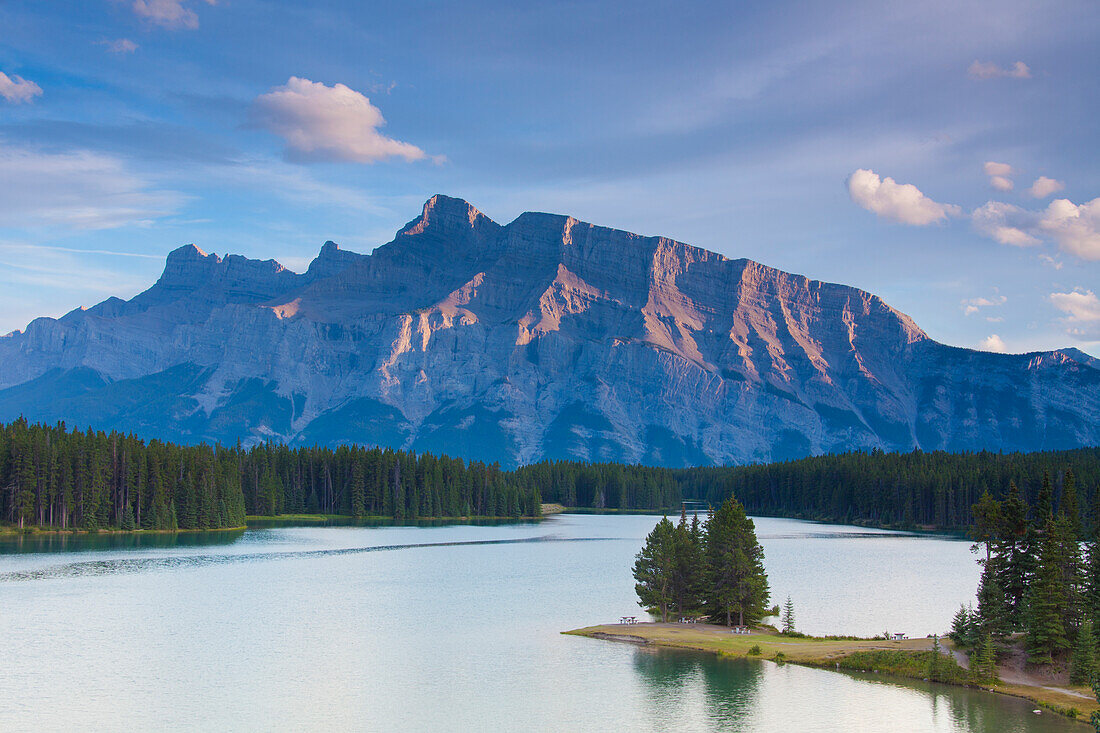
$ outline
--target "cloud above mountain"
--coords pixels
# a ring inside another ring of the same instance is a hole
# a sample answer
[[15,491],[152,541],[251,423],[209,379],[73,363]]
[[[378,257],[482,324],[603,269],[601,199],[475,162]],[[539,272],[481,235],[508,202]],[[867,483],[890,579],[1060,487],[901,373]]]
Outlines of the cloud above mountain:
[[286,141],[285,156],[292,162],[335,161],[371,163],[394,157],[414,161],[426,158],[426,153],[417,146],[385,136],[379,131],[386,123],[380,109],[372,104],[369,98],[341,83],[330,86],[299,77],[291,77],[286,84],[275,88],[255,99],[251,112],[252,123],[281,137]]
[[928,197],[912,184],[899,184],[891,177],[882,178],[870,169],[859,169],[851,175],[848,181],[848,188],[851,199],[860,206],[882,217],[896,222],[917,226],[929,225],[960,214],[961,210],[958,206],[936,202]]
[[[162,27],[170,29],[184,29],[193,30],[198,28],[199,24],[198,15],[188,5],[188,0],[133,0],[132,9],[137,16]],[[216,4],[216,0],[203,0],[207,4],[212,6]]]
[[115,54],[123,54],[134,53],[139,47],[138,43],[126,38],[122,38],[114,40],[107,40],[99,42],[99,44],[105,46],[108,52]]
[[1050,300],[1056,308],[1067,315],[1063,320],[1067,327],[1067,333],[1087,341],[1100,341],[1100,298],[1091,290],[1076,289],[1070,292],[1058,292],[1050,294]]
[[971,216],[972,224],[976,231],[995,240],[1000,244],[1019,247],[1029,247],[1041,244],[1041,240],[1030,232],[1036,228],[1039,218],[1033,213],[1011,204],[995,201],[990,201],[972,212]]
[[1086,260],[1100,260],[1100,197],[1089,202],[1077,205],[1067,199],[1057,199],[1051,202],[1043,214],[1038,226],[1040,230],[1056,241],[1062,250]]
[[88,230],[108,229],[134,224],[144,224],[156,218],[173,213],[183,204],[184,197],[174,192],[157,190],[151,183],[133,171],[121,160],[112,156],[83,150],[61,153],[0,145],[0,189],[6,192],[0,199],[0,227]]
[[1061,181],[1043,176],[1036,179],[1032,185],[1027,191],[1030,196],[1037,198],[1045,198],[1065,188],[1065,184]]
[[976,60],[968,67],[968,74],[972,79],[981,80],[1004,78],[1029,79],[1032,75],[1029,66],[1021,61],[1017,61],[1009,67],[1002,67],[993,62],[984,62]]
[[983,350],[999,353],[1007,353],[1007,346],[1001,337],[997,334],[992,334],[979,343],[979,348]]
[[1014,172],[1011,166],[1007,164],[989,161],[984,164],[983,169],[986,174],[990,179],[990,185],[995,189],[1001,191],[1008,191],[1013,189],[1014,183],[1010,177]]
[[27,80],[17,75],[8,76],[5,72],[0,72],[0,97],[9,102],[16,103],[30,103],[33,98],[42,94],[42,88],[33,81]]

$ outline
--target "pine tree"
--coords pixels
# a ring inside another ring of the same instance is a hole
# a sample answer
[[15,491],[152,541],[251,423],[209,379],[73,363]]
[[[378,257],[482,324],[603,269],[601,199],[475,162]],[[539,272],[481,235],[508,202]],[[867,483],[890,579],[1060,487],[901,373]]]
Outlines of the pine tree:
[[713,617],[724,619],[727,626],[732,625],[733,614],[737,614],[739,625],[754,624],[765,615],[770,594],[763,564],[763,550],[756,537],[753,522],[746,516],[743,506],[732,496],[709,518],[706,527],[706,541],[708,565],[710,573],[708,605]]
[[1064,514],[1072,527],[1075,537],[1081,538],[1082,530],[1075,478],[1072,470],[1067,470],[1064,475],[1062,497],[1060,504],[1060,512]]
[[644,608],[657,610],[663,622],[668,622],[669,605],[673,602],[672,589],[672,578],[675,571],[675,528],[665,516],[649,534],[641,551],[637,554],[633,573],[636,581],[635,590]]
[[702,606],[702,596],[706,580],[705,556],[697,518],[689,526],[686,516],[686,511],[682,511],[680,521],[674,531],[673,550],[675,557],[671,586],[671,593],[676,611],[681,614],[693,614]]
[[959,609],[953,617],[952,626],[950,637],[957,646],[969,647],[974,645],[976,641],[974,632],[975,624],[971,610],[965,605],[961,605]]
[[790,595],[788,595],[784,606],[781,618],[782,630],[782,634],[791,634],[795,633],[795,618],[793,602]]
[[995,649],[992,636],[988,633],[983,633],[979,638],[976,648],[971,658],[970,667],[975,676],[980,680],[990,682],[998,680]]
[[1004,594],[1002,590],[993,564],[986,564],[983,568],[977,593],[978,607],[975,617],[976,624],[982,635],[990,635],[994,640],[1002,640],[1006,638],[1011,628]]
[[933,643],[929,659],[928,678],[934,681],[940,680],[941,670],[943,665],[942,650],[942,646],[939,641],[938,635],[933,635]]
[[1077,532],[1068,517],[1060,510],[1052,525],[1053,543],[1056,549],[1056,562],[1060,570],[1063,600],[1061,609],[1063,625],[1068,634],[1076,629],[1081,622],[1081,615],[1083,580],[1083,565],[1080,552],[1080,544]]
[[1050,664],[1069,647],[1063,617],[1066,600],[1061,568],[1059,562],[1059,550],[1054,530],[1054,521],[1049,518],[1040,539],[1040,551],[1034,579],[1029,589],[1027,621],[1027,648],[1029,660],[1036,663]]
[[1072,652],[1071,663],[1070,683],[1074,685],[1091,685],[1096,677],[1096,643],[1091,620],[1087,619],[1080,626]]
[[998,556],[994,572],[998,584],[1004,592],[1008,629],[1022,629],[1026,624],[1026,599],[1028,583],[1034,569],[1034,558],[1038,554],[1037,541],[1034,524],[1027,516],[1027,506],[1021,497],[1018,485],[1010,480],[1008,494],[1001,504],[1001,527],[994,545],[994,553]]

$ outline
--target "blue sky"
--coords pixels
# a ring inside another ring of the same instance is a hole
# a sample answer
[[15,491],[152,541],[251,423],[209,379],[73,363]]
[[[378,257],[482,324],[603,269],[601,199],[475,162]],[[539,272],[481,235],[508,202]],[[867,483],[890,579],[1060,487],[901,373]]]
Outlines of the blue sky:
[[433,192],[461,196],[502,224],[525,210],[552,211],[645,234],[659,234],[816,278],[864,287],[910,315],[936,339],[961,346],[1018,351],[1074,346],[1100,355],[1100,12],[1094,2],[667,2],[601,3],[284,2],[253,0],[6,0],[0,11],[0,333],[115,295],[130,297],[157,279],[166,253],[181,244],[279,261],[301,271],[327,238],[364,253],[389,240]]

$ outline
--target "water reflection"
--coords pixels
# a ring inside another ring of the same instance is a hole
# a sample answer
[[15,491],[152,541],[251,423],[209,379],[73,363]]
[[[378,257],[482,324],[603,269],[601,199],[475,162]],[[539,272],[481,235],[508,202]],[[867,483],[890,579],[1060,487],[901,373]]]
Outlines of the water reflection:
[[0,537],[0,554],[53,553],[87,551],[138,550],[151,549],[190,548],[230,545],[240,540],[247,530],[241,529],[212,531],[184,532],[100,533],[42,533],[6,536]]
[[875,674],[833,672],[756,660],[723,658],[709,653],[639,647],[632,652],[632,668],[639,686],[650,730],[718,731],[829,731],[854,730],[929,731],[963,731],[973,733],[1050,733],[1078,729],[1072,722],[1051,713],[1032,714],[1033,703],[1005,696],[993,696],[984,691]]
[[707,653],[647,648],[636,649],[633,660],[633,667],[643,685],[653,719],[654,728],[665,729],[680,727],[691,721],[700,722],[703,717],[707,728],[730,729],[749,719],[752,710],[757,707],[763,668],[760,662],[740,659],[722,659]]
[[435,519],[397,520],[390,518],[372,518],[325,517],[314,519],[264,519],[248,520],[247,529],[235,529],[200,531],[119,533],[54,532],[32,533],[17,535],[0,535],[0,555],[15,554],[162,549],[215,547],[232,545],[242,539],[248,531],[300,527],[399,527],[426,528],[456,526],[496,527],[503,526],[520,526],[537,524],[539,520],[485,519]]

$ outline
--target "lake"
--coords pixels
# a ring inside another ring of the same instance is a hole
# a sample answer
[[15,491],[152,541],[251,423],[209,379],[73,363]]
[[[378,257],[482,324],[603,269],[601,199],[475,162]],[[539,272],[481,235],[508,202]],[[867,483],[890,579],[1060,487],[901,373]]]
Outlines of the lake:
[[[537,523],[470,526],[293,526],[188,535],[76,537],[0,541],[0,730],[239,730],[854,731],[1045,731],[1084,730],[1052,714],[1033,715],[1027,701],[961,688],[818,670],[564,636],[558,632],[638,613],[630,566],[656,516],[559,515]],[[946,631],[959,604],[973,599],[979,571],[966,541],[778,519],[756,519],[775,603],[792,596],[800,631],[868,635],[890,630],[917,636]]]

